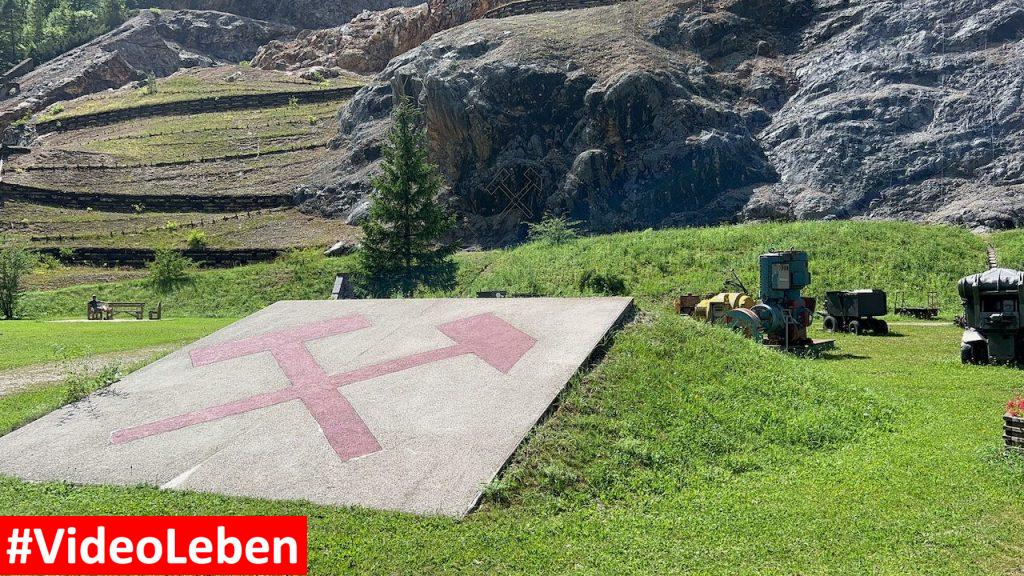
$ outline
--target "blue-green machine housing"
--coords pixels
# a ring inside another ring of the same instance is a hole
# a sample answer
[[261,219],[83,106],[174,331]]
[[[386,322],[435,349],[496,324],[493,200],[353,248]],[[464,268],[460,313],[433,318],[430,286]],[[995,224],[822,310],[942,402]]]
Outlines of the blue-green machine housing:
[[808,344],[807,329],[813,322],[815,299],[803,297],[802,290],[812,282],[806,252],[792,250],[770,252],[760,256],[760,283],[759,302],[752,310],[760,321],[766,343],[787,346]]

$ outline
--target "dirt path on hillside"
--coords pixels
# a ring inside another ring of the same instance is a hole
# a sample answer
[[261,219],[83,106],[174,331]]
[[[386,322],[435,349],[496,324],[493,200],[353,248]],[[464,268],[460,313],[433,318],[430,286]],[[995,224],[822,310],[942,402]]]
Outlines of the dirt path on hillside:
[[31,365],[0,372],[0,397],[42,385],[60,382],[75,374],[85,374],[98,372],[107,366],[115,364],[125,366],[145,361],[157,355],[174,350],[177,346],[169,345],[160,345],[128,351],[101,354],[65,361],[57,361]]

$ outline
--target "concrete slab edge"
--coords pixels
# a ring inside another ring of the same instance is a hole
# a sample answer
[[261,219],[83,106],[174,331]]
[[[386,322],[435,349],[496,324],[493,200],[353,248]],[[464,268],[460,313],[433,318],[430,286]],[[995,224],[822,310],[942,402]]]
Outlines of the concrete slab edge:
[[[602,337],[599,343],[584,360],[545,410],[533,423],[530,430],[506,457],[501,465],[492,477],[487,480],[482,486],[490,485],[496,478],[501,477],[514,460],[519,451],[529,442],[543,423],[556,412],[561,405],[564,397],[570,389],[573,380],[589,372],[599,364],[613,344],[618,333],[636,317],[636,308],[635,301],[631,298],[629,304],[623,308],[623,311]],[[461,519],[478,509],[483,499],[484,492],[482,487],[480,492],[471,504],[457,519]]]

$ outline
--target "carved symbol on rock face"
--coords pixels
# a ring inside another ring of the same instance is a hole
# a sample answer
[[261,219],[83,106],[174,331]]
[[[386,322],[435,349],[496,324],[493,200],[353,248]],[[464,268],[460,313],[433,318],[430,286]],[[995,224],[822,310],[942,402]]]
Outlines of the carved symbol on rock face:
[[535,169],[528,166],[520,171],[515,171],[506,167],[499,170],[485,189],[494,205],[498,205],[504,201],[505,206],[500,216],[513,209],[518,209],[526,219],[532,219],[534,215],[534,207],[538,194],[541,190],[541,177]]
[[508,373],[525,353],[532,348],[536,340],[489,312],[440,325],[437,329],[453,341],[451,345],[367,366],[335,375],[326,374],[307,349],[306,342],[364,329],[372,324],[360,315],[342,317],[194,350],[190,354],[193,367],[199,367],[260,353],[270,352],[292,385],[281,389],[134,427],[118,430],[112,434],[112,443],[120,444],[296,400],[301,401],[319,425],[326,439],[343,461],[380,451],[381,446],[354,408],[337,389],[342,386],[468,354],[474,355],[502,373]]

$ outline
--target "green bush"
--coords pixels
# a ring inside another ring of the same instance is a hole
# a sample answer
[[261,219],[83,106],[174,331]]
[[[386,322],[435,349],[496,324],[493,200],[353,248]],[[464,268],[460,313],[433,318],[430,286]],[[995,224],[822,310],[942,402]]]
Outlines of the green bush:
[[150,272],[149,281],[152,287],[160,294],[169,294],[182,287],[194,284],[196,267],[193,261],[172,250],[157,250],[154,260],[148,266]]
[[10,247],[0,250],[0,314],[6,319],[13,319],[17,311],[19,302],[23,292],[21,281],[22,277],[31,271],[38,261],[34,254],[20,247]]
[[153,73],[148,74],[144,85],[140,91],[144,95],[152,95],[158,93],[159,89],[157,79]]
[[206,233],[201,230],[194,230],[187,235],[186,241],[187,247],[192,250],[200,250],[208,247],[208,241]]
[[108,365],[94,375],[75,375],[67,379],[67,386],[65,393],[64,404],[70,404],[82,400],[90,394],[98,390],[106,388],[120,380],[123,375],[120,366],[116,365]]
[[620,276],[609,273],[610,274],[599,273],[593,270],[586,270],[580,280],[578,285],[580,293],[590,293],[606,295],[623,295],[627,293],[625,282]]
[[39,258],[38,264],[39,268],[46,270],[57,270],[63,268],[63,263],[56,257],[49,254],[45,254]]
[[577,229],[580,223],[576,221],[569,221],[564,217],[548,215],[541,222],[528,224],[528,237],[530,241],[551,244],[562,244],[577,239],[579,236]]

